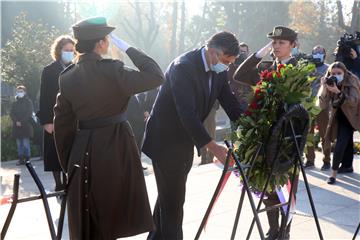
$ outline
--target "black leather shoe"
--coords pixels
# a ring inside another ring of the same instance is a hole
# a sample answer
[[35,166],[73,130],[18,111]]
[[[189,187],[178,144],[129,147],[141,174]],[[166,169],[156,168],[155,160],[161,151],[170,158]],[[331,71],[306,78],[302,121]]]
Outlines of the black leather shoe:
[[353,167],[340,167],[337,172],[338,173],[353,173]]
[[336,180],[337,179],[333,177],[329,177],[327,181],[327,183],[331,185],[335,184]]
[[307,161],[304,165],[304,168],[310,168],[314,167],[314,162]]
[[269,233],[268,231],[265,238],[265,240],[277,240],[279,233],[278,231],[270,231],[269,229]]
[[327,162],[324,162],[323,166],[321,167],[321,171],[326,171],[330,169],[331,168],[331,164]]

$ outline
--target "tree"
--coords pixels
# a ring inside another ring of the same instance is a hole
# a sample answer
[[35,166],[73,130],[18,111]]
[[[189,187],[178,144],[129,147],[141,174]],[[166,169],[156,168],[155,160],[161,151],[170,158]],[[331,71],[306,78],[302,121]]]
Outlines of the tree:
[[339,26],[347,32],[349,33],[353,33],[356,31],[360,31],[360,1],[356,0],[354,0],[351,15],[351,20],[350,25],[346,25],[344,22],[343,11],[342,4],[340,0],[337,1],[338,15],[338,22]]
[[6,43],[3,49],[1,49],[2,59],[1,66],[2,70],[1,74],[3,81],[7,82],[13,85],[22,84],[27,87],[28,94],[31,99],[35,100],[39,89],[40,81],[40,75],[43,67],[51,61],[49,52],[51,44],[60,32],[54,27],[49,28],[40,21],[33,22],[27,20],[26,15],[23,11],[20,15],[15,18],[15,21],[12,34],[12,38]]

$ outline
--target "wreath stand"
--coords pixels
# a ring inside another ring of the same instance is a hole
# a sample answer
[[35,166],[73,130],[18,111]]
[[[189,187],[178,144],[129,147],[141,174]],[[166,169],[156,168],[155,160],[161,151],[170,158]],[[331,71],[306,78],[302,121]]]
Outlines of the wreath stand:
[[[288,171],[292,166],[294,169],[291,176],[291,186],[293,186],[296,178],[297,172],[300,168],[302,174],[307,193],[318,232],[319,239],[323,240],[321,229],[305,171],[301,160],[309,125],[309,119],[307,111],[301,105],[297,104],[292,106],[282,115],[277,123],[273,126],[270,139],[267,143],[276,145],[273,149],[266,149],[262,143],[258,144],[255,154],[251,157],[250,164],[242,164],[234,152],[232,146],[229,142],[225,141],[225,143],[229,149],[223,171],[218,184],[194,240],[198,240],[201,234],[220,191],[226,175],[229,172],[238,171],[242,180],[243,186],[230,239],[235,239],[236,232],[243,204],[245,193],[247,194],[253,214],[253,220],[250,226],[246,239],[250,239],[251,234],[255,223],[256,223],[261,240],[265,239],[263,230],[259,218],[258,214],[264,212],[275,209],[280,209],[283,216],[281,223],[279,235],[278,239],[284,239],[290,211],[290,207],[293,200],[292,197],[294,188],[292,187],[289,194],[289,198],[287,202],[260,209],[266,193],[271,178],[278,172]],[[254,165],[256,159],[261,151],[265,152],[268,165],[271,169],[260,197],[257,207],[255,207],[253,196],[249,188],[248,179]],[[280,162],[278,158],[281,146],[285,141],[291,141],[294,147],[291,161]],[[300,122],[302,126],[299,134],[299,129],[294,127],[294,122]],[[232,158],[235,162],[235,167],[228,167]],[[274,141],[276,137],[278,141]],[[285,212],[283,207],[285,207]]]
[[[44,207],[49,229],[50,231],[51,239],[55,240],[61,240],[62,236],[63,226],[66,206],[67,194],[67,188],[71,182],[72,177],[76,171],[73,171],[68,179],[67,184],[65,190],[51,193],[47,194],[43,185],[35,170],[30,161],[27,161],[25,164],[32,177],[36,184],[40,194],[35,196],[23,198],[18,199],[19,193],[19,183],[20,175],[15,173],[14,178],[13,193],[11,197],[11,206],[9,212],[5,221],[2,229],[0,238],[4,239],[10,224],[18,203],[20,203],[32,201],[42,199]],[[55,232],[55,229],[49,206],[48,199],[51,197],[61,197],[61,206],[59,219],[58,223],[57,232]],[[75,165],[75,169],[79,168]]]

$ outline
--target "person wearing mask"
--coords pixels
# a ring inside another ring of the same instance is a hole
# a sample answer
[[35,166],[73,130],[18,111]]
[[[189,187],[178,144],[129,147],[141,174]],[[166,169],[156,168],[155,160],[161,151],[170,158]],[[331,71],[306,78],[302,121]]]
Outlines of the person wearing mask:
[[[115,28],[108,25],[104,17],[96,17],[80,21],[73,26],[73,32],[76,40],[75,49],[79,56],[76,62],[65,69],[61,74],[59,80],[59,91],[54,109],[54,130],[55,140],[61,166],[69,176],[69,184],[67,189],[69,233],[71,239],[114,239],[131,236],[152,230],[153,224],[140,157],[133,131],[127,120],[126,111],[129,99],[135,94],[155,88],[164,82],[164,76],[158,64],[151,58],[114,35],[109,35]],[[102,58],[108,51],[110,39],[117,47],[128,55],[138,70],[127,68],[122,61]]]
[[245,111],[249,103],[249,97],[251,96],[253,92],[252,88],[248,85],[234,80],[233,77],[235,70],[246,60],[249,55],[249,48],[247,44],[243,42],[239,44],[239,46],[240,52],[238,57],[233,64],[230,64],[228,72],[229,85],[233,93],[239,102],[243,110]]
[[[260,79],[260,70],[265,70],[265,68],[272,69],[276,69],[279,64],[288,64],[297,65],[297,60],[292,55],[292,50],[295,46],[297,38],[297,32],[287,27],[281,26],[275,26],[272,32],[268,33],[267,37],[273,40],[271,41],[258,51],[247,58],[238,68],[235,72],[234,77],[235,80],[241,82],[254,86]],[[267,211],[267,215],[270,228],[266,235],[266,240],[274,240],[279,238],[279,209],[275,209]],[[265,207],[270,207],[280,203],[280,201],[275,191],[267,194],[268,198],[264,200]],[[273,52],[275,59],[270,66],[267,61],[263,61],[261,60],[271,52]],[[290,239],[290,231],[291,221],[286,228],[286,239]],[[298,174],[294,186],[294,195],[297,191],[298,179]],[[285,216],[282,211],[282,218],[286,217]]]
[[74,41],[69,35],[62,35],[55,39],[51,47],[50,51],[53,62],[48,65],[43,69],[41,77],[40,94],[40,102],[39,109],[37,116],[44,129],[43,140],[43,149],[44,171],[52,171],[55,182],[55,191],[63,190],[65,185],[65,176],[64,173],[61,180],[61,174],[62,170],[59,161],[56,150],[53,133],[54,129],[53,122],[54,115],[53,110],[59,88],[59,84],[58,82],[60,73],[70,64],[74,58]]
[[33,107],[32,101],[27,97],[26,92],[26,87],[22,85],[18,85],[16,89],[15,102],[12,104],[10,112],[10,117],[13,123],[12,130],[12,136],[16,139],[18,155],[19,160],[15,165],[22,165],[26,163],[26,161],[30,160],[31,153],[30,144],[30,140],[33,136],[33,128],[31,123],[32,119]]
[[[321,168],[322,171],[329,170],[331,166],[330,160],[331,148],[331,143],[325,140],[325,134],[328,121],[329,109],[330,108],[326,108],[321,110],[321,111],[313,122],[310,127],[310,132],[314,133],[315,124],[317,124],[322,144],[322,151],[324,156],[323,159],[323,164]],[[319,91],[321,84],[321,78],[325,75],[329,65],[325,63],[326,55],[326,51],[324,47],[320,45],[318,45],[313,48],[312,53],[312,57],[316,65],[316,69],[313,75],[317,78],[312,82],[312,96],[318,96]],[[307,152],[306,156],[307,160],[304,166],[305,168],[309,168],[314,167],[315,155],[315,146],[308,147],[307,148]]]
[[322,85],[321,94],[319,98],[320,106],[323,110],[330,105],[330,116],[325,137],[327,141],[332,141],[336,139],[336,142],[333,155],[333,161],[331,174],[327,182],[329,184],[335,184],[337,174],[340,169],[343,169],[343,172],[353,172],[353,168],[352,166],[354,153],[353,146],[353,136],[354,130],[360,130],[360,83],[358,78],[354,74],[350,72],[342,62],[335,62],[330,65],[326,74],[322,81]]
[[156,229],[149,234],[148,239],[183,239],[182,223],[183,219],[183,205],[185,201],[186,182],[188,174],[192,166],[195,144],[199,155],[201,147],[207,147],[219,161],[224,162],[227,154],[228,148],[218,144],[210,137],[203,124],[217,98],[232,122],[237,120],[242,112],[240,106],[235,97],[231,92],[228,82],[226,71],[229,65],[234,62],[239,53],[239,44],[235,36],[229,32],[219,32],[208,39],[205,45],[198,49],[183,54],[171,62],[165,74],[166,80],[159,92],[146,126],[144,142],[142,149],[145,154],[151,158],[154,170],[158,191],[158,196],[153,214]]

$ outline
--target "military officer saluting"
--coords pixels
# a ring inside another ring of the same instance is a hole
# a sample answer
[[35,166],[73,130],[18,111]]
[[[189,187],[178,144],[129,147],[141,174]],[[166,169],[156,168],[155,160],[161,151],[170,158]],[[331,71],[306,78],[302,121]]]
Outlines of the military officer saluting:
[[[239,66],[234,75],[234,80],[251,85],[254,85],[261,79],[259,74],[261,70],[270,69],[276,69],[278,64],[290,64],[297,65],[297,60],[291,56],[291,51],[295,46],[297,38],[297,32],[289,28],[282,26],[275,26],[272,32],[268,33],[267,37],[273,40],[258,51],[250,56]],[[266,240],[272,240],[279,239],[279,212],[278,208],[273,210],[267,211],[268,220],[270,228],[267,234]],[[264,200],[264,204],[269,207],[280,203],[276,191],[272,193],[268,194],[268,198]],[[272,51],[272,49],[275,59],[275,60],[271,62],[261,60]],[[286,234],[285,239],[289,239],[290,227],[291,223],[289,223],[286,229]],[[294,185],[294,193],[296,193],[298,176]]]
[[[76,41],[75,48],[79,55],[77,62],[64,70],[59,79],[59,92],[54,109],[54,118],[55,140],[60,162],[63,169],[69,176],[73,176],[68,188],[68,215],[70,239],[113,239],[130,236],[149,231],[153,229],[153,223],[139,154],[134,136],[125,114],[129,99],[132,95],[155,88],[164,82],[164,75],[156,62],[144,53],[130,46],[121,39],[109,35],[115,28],[107,25],[105,18],[98,17],[84,20],[79,22],[73,26],[73,31]],[[116,60],[102,58],[108,51],[110,37],[121,50],[125,52],[139,70],[132,70],[124,66],[123,62]],[[80,169],[73,166],[79,165]]]

